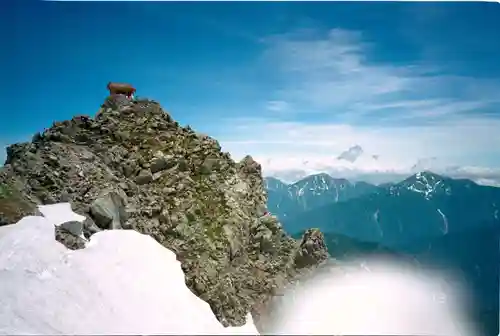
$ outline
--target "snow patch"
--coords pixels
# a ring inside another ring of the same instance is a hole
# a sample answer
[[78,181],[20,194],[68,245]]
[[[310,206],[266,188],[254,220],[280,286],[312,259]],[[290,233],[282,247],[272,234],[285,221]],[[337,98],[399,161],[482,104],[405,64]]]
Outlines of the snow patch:
[[33,216],[23,218],[16,224],[0,227],[0,334],[80,335],[101,334],[179,334],[245,334],[258,335],[251,316],[247,316],[247,324],[241,327],[225,328],[218,322],[208,304],[193,294],[185,285],[184,274],[174,252],[165,248],[149,236],[130,230],[110,230],[94,234],[86,249],[70,251],[54,239],[54,225],[85,218],[71,212],[68,203],[40,207],[45,217]]
[[449,229],[447,217],[445,215],[440,209],[437,209],[437,211],[441,216],[443,221],[443,225],[442,230],[443,234],[447,234],[448,232],[448,227]]
[[72,211],[70,203],[57,203],[59,204],[44,205],[38,206],[39,210],[42,214],[44,218],[55,226],[59,226],[65,223],[74,221],[81,222],[85,220],[84,216],[77,214]]
[[380,220],[379,217],[380,213],[380,209],[378,209],[374,212],[373,217],[373,219],[377,227],[377,229],[381,238],[382,237],[384,236],[384,233],[380,224]]
[[[429,200],[438,189],[443,183],[441,180],[436,180],[435,176],[428,176],[424,173],[420,172],[415,174],[416,181],[413,184],[407,185],[407,189],[414,192],[420,193],[424,195],[425,199]],[[452,193],[447,186],[446,191],[447,194]],[[445,186],[441,187],[442,188]]]
[[306,182],[302,188],[300,188],[297,194],[299,197],[304,195],[305,191],[304,191],[308,184],[308,182]]

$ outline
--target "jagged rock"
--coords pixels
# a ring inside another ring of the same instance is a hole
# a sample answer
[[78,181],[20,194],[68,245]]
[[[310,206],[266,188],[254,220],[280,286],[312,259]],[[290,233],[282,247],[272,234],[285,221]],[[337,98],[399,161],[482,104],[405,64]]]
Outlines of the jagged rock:
[[300,246],[296,253],[295,260],[295,266],[299,269],[306,267],[316,266],[320,264],[328,258],[328,254],[327,249],[322,232],[318,229],[308,229],[304,234],[301,241]]
[[209,175],[217,164],[218,162],[218,160],[214,158],[206,158],[203,162],[200,168],[200,171],[202,174]]
[[40,215],[35,203],[23,192],[23,185],[12,176],[12,170],[5,168],[0,170],[0,226],[15,223],[25,216],[34,215]]
[[127,178],[133,175],[138,168],[138,166],[136,162],[134,161],[130,161],[132,162],[126,162],[123,167],[123,169],[122,167],[123,173]]
[[152,162],[150,168],[152,174],[156,173],[170,168],[174,166],[174,162],[168,157],[164,156],[161,152],[159,152]]
[[[133,229],[151,236],[166,247],[176,252],[186,275],[186,284],[198,296],[209,303],[217,318],[225,325],[242,325],[249,310],[257,317],[266,302],[284,286],[312,267],[297,268],[302,265],[299,259],[309,255],[308,244],[303,242],[298,253],[299,243],[286,234],[275,217],[262,215],[266,212],[266,199],[260,165],[249,155],[237,164],[222,149],[216,140],[180,126],[157,102],[143,99],[131,102],[110,96],[101,107],[95,118],[80,116],[54,125],[34,137],[31,143],[17,144],[9,147],[6,166],[0,169],[0,189],[4,182],[15,191],[0,197],[0,223],[12,223],[36,210],[35,204],[69,201],[74,211],[88,217],[83,224],[83,231],[86,238],[101,229]],[[85,241],[59,226],[56,231],[56,238],[71,249],[83,248]],[[321,260],[324,255],[313,252],[310,261]]]
[[84,248],[86,243],[84,239],[69,232],[63,227],[59,226],[55,228],[55,239],[59,242],[64,245],[68,248],[72,250],[75,250]]
[[83,223],[83,233],[86,238],[88,238],[93,234],[102,231],[95,223],[90,217],[86,217],[86,218]]
[[112,95],[107,98],[102,106],[102,108],[110,108],[110,109],[114,110],[126,107],[131,105],[131,101],[124,95],[120,94],[115,94],[117,95]]
[[102,229],[122,229],[122,224],[126,219],[126,213],[125,209],[126,203],[125,196],[115,191],[111,191],[95,200],[90,207],[90,214],[93,218],[97,226]]

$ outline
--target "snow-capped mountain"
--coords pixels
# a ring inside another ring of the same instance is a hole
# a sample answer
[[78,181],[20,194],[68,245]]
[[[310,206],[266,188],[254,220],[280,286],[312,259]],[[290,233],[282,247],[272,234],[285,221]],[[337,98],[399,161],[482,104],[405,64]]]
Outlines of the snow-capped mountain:
[[342,202],[334,202],[295,214],[293,218],[289,217],[284,220],[285,229],[293,233],[302,230],[303,223],[317,227],[326,232],[331,231],[362,240],[382,243],[388,246],[396,246],[402,242],[416,238],[435,237],[450,233],[472,229],[482,226],[500,225],[500,188],[479,185],[469,180],[463,179],[453,179],[428,172],[420,172],[399,183],[382,187],[371,193],[348,199]]
[[[489,331],[498,329],[498,289],[500,229],[500,188],[479,185],[468,179],[454,179],[425,171],[409,177],[401,182],[382,186],[375,192],[341,202],[332,203],[299,213],[282,221],[286,231],[299,235],[304,225],[317,227],[323,232],[329,252],[348,257],[373,254],[395,254],[413,258],[420,264],[429,264],[438,269],[460,274],[461,279],[473,292],[474,303],[471,311],[476,321]],[[494,334],[490,332],[483,335]]]
[[287,184],[273,177],[269,177],[265,179],[266,187],[268,195],[268,207],[271,212],[277,215],[284,218],[293,214],[315,208],[326,204],[340,202],[373,192],[379,189],[375,186],[364,182],[353,183],[345,179],[336,179],[324,173],[311,175],[292,184]]
[[438,195],[452,195],[453,193],[466,192],[478,186],[475,182],[465,179],[454,179],[427,171],[423,171],[411,176],[403,181],[399,183],[391,185],[387,185],[387,188],[393,193],[397,194],[403,191],[410,191],[421,194],[424,198],[429,199]]
[[276,178],[272,177],[267,177],[264,179],[266,188],[269,191],[286,191],[288,188],[288,184],[287,184]]
[[426,199],[428,199],[437,194],[443,193],[449,195],[451,194],[451,187],[448,182],[451,180],[446,178],[430,172],[419,172],[414,175],[401,182],[391,189],[392,191],[399,190],[405,187],[407,190],[422,194]]

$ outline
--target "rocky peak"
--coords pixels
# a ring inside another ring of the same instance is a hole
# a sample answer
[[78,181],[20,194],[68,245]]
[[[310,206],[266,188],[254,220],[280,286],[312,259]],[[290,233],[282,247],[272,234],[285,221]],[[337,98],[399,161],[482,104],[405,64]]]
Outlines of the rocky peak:
[[[149,100],[129,101],[116,96],[107,98],[94,118],[87,116],[77,116],[69,120],[54,123],[50,128],[34,136],[31,142],[9,146],[6,165],[0,169],[0,224],[14,223],[25,215],[34,214],[37,204],[69,202],[74,210],[86,217],[82,230],[87,239],[96,231],[114,229],[133,229],[149,235],[176,253],[186,274],[186,283],[193,292],[209,303],[218,319],[225,325],[242,325],[248,311],[254,311],[280,288],[300,274],[300,267],[296,267],[296,255],[305,256],[306,252],[315,256],[314,261],[324,258],[313,251],[321,245],[317,242],[318,234],[312,235],[300,244],[285,233],[274,216],[263,216],[266,210],[266,198],[260,165],[248,156],[238,163],[234,162],[228,153],[222,152],[218,142],[187,127],[182,127],[156,102]],[[72,232],[58,228],[55,237],[69,248],[77,249],[85,246],[85,240]],[[312,253],[308,241],[313,241]]]
[[398,193],[401,189],[406,190],[418,193],[422,195],[427,199],[431,199],[434,195],[443,193],[450,195],[452,192],[451,184],[450,183],[451,179],[428,171],[423,171],[415,174],[409,177],[403,181],[395,185],[389,187],[390,191],[394,194],[395,192]]
[[308,229],[304,234],[300,243],[300,246],[295,257],[295,264],[297,268],[301,269],[305,267],[315,267],[320,264],[324,262],[329,257],[323,233],[318,229]]
[[310,175],[296,182],[289,187],[291,193],[296,195],[296,197],[312,197],[321,196],[326,193],[333,193],[337,195],[354,186],[348,180],[341,178],[334,178],[329,175],[325,173],[320,173],[318,174]]

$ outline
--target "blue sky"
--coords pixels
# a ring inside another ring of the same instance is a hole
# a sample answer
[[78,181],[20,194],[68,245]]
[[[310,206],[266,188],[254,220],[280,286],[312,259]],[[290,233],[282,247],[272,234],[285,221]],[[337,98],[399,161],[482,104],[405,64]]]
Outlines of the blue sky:
[[[160,101],[176,120],[214,137],[237,159],[248,153],[260,160],[266,173],[289,179],[317,171],[326,171],[338,176],[372,179],[374,175],[390,177],[403,175],[419,169],[430,169],[452,175],[469,176],[486,183],[497,183],[500,179],[500,7],[498,3],[403,3],[221,2],[217,3],[65,2],[33,2],[11,1],[4,5],[1,23],[7,52],[0,54],[1,71],[9,84],[2,89],[2,122],[0,126],[0,146],[27,140],[37,131],[50,126],[53,121],[71,118],[75,114],[94,114],[106,95],[107,81],[133,82],[139,94]],[[356,154],[346,161],[345,151]]]

